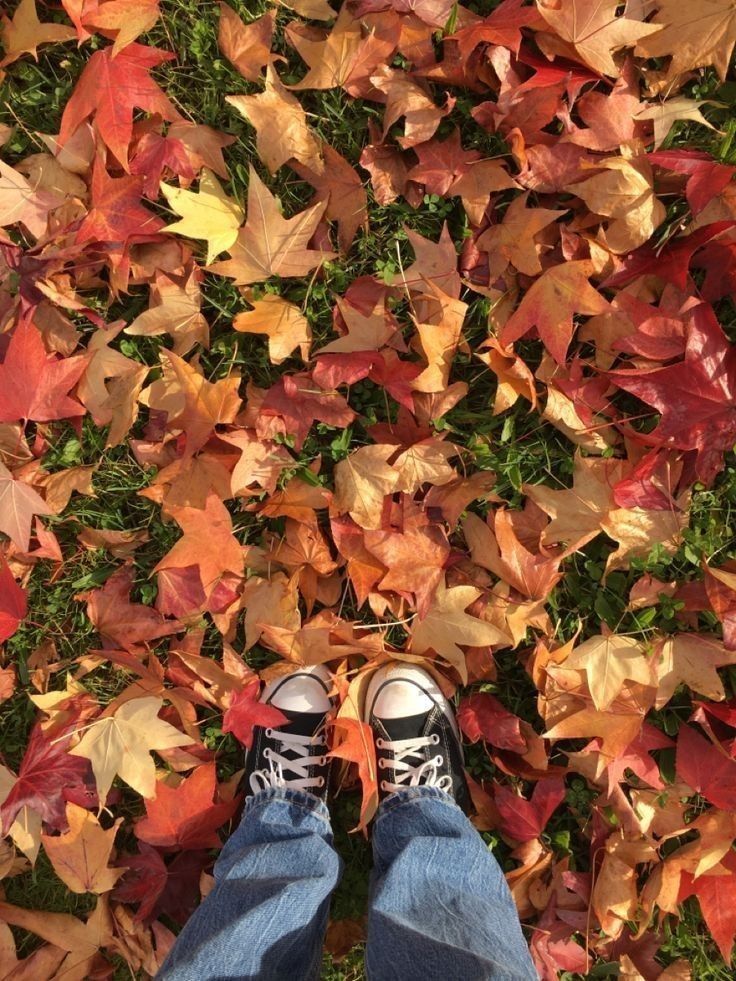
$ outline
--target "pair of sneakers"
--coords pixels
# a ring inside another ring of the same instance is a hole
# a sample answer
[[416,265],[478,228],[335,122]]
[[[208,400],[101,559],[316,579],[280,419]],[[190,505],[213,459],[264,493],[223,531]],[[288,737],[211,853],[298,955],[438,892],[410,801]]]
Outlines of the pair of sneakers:
[[[397,790],[420,786],[436,787],[446,792],[466,811],[469,805],[469,794],[464,776],[462,746],[452,706],[429,674],[417,666],[396,662],[376,670],[367,689],[364,718],[374,733],[381,800]],[[280,710],[290,721],[279,728],[255,728],[252,747],[246,754],[244,784],[248,796],[270,787],[280,787],[311,792],[325,800],[327,795],[330,759],[327,755],[328,723],[335,710],[330,673],[323,665],[302,667],[267,685],[260,700]]]

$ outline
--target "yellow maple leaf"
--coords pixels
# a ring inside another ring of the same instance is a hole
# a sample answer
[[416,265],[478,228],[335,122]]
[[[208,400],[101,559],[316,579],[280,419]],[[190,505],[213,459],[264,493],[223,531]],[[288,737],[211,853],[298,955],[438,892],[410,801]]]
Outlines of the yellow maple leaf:
[[654,130],[654,147],[655,151],[664,142],[675,122],[683,120],[697,123],[717,132],[716,127],[703,117],[701,111],[704,105],[715,105],[723,107],[723,104],[710,100],[695,101],[682,96],[678,96],[659,103],[652,103],[639,110],[634,117],[638,120],[652,120]]
[[220,253],[229,249],[237,238],[244,216],[243,210],[239,203],[227,195],[213,173],[205,168],[200,179],[198,193],[170,185],[161,184],[161,190],[172,209],[181,216],[181,220],[168,225],[164,230],[191,238],[206,240],[208,245],[206,263],[211,263]]
[[127,701],[112,715],[95,720],[84,733],[79,743],[70,750],[71,754],[89,759],[94,773],[100,805],[103,806],[116,774],[145,798],[155,797],[156,777],[155,765],[149,751],[167,749],[191,744],[191,738],[157,716],[164,701],[152,695]]
[[565,669],[584,670],[595,708],[600,711],[608,709],[628,679],[647,686],[654,684],[652,667],[643,645],[633,638],[614,634],[606,636],[600,635],[590,638],[575,648],[563,665]]

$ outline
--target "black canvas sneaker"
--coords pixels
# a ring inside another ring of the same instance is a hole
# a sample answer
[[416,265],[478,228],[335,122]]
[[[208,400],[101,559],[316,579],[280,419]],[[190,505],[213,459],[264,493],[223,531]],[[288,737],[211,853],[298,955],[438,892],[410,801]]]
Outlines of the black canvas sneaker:
[[429,673],[413,665],[396,662],[376,671],[369,684],[366,697],[364,718],[374,730],[379,781],[379,794],[382,799],[394,792],[414,786],[433,786],[445,791],[465,810],[470,809],[470,799],[463,769],[462,744],[453,708]]
[[266,685],[261,696],[261,701],[278,709],[289,719],[288,723],[277,728],[254,727],[253,745],[246,752],[243,786],[247,797],[269,787],[288,788],[310,792],[325,800],[327,793],[329,766],[326,726],[336,706],[330,695],[332,684],[329,671],[322,665],[295,668],[293,672]]

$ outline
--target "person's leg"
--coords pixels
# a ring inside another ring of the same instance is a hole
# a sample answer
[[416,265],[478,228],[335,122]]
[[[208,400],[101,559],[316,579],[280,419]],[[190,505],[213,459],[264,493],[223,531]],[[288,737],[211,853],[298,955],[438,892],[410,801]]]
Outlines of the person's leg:
[[416,786],[395,793],[382,804],[373,829],[374,867],[366,962],[367,976],[371,981],[427,979],[440,978],[444,981],[500,981],[537,978],[508,886],[499,865],[463,812],[445,792],[435,787]]
[[341,864],[334,847],[325,799],[328,771],[325,727],[334,708],[329,671],[321,666],[297,669],[265,687],[261,700],[275,709],[273,727],[256,727],[245,761],[246,808],[239,827],[226,843],[215,865],[215,887],[183,928],[157,977],[166,981],[218,981],[228,979],[251,979],[261,981],[309,981],[318,977],[331,894],[339,878]]
[[187,922],[157,977],[166,981],[214,981],[218,979],[257,979],[264,981],[311,979],[318,977],[331,894],[340,876],[340,861],[334,849],[327,808],[323,801],[308,792],[270,787],[250,799],[238,830],[228,839],[215,866],[216,886]]
[[367,977],[372,981],[424,981],[440,977],[444,981],[530,981],[537,978],[512,898],[500,867],[459,806],[470,803],[463,768],[461,740],[451,706],[429,674],[412,665],[397,664],[377,670],[368,687],[364,716],[375,733],[382,802],[373,829],[374,858],[366,958]]

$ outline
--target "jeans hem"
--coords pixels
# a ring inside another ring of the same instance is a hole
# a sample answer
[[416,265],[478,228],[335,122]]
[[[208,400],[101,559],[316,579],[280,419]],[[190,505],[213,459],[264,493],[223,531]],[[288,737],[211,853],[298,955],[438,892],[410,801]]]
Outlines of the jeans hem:
[[411,801],[418,799],[432,799],[461,810],[452,796],[438,787],[430,786],[417,786],[404,788],[391,794],[380,804],[375,820],[377,822],[387,813]]
[[330,824],[330,815],[326,803],[319,797],[307,791],[278,787],[269,787],[247,798],[245,804],[243,812],[244,816],[259,808],[263,807],[272,801],[283,801],[310,813]]

